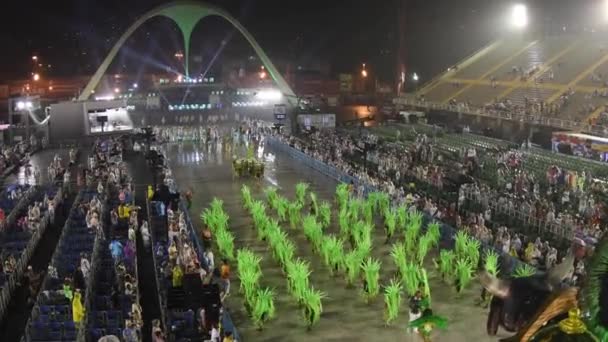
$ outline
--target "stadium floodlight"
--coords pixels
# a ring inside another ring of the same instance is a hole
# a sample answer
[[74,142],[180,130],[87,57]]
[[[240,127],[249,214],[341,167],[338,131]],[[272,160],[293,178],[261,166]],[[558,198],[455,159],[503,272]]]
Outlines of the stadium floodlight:
[[511,17],[512,24],[515,28],[520,29],[521,29],[525,28],[528,24],[528,17],[527,8],[525,5],[521,4],[517,4],[513,6]]
[[277,90],[267,89],[269,90],[263,90],[259,91],[256,95],[256,97],[262,100],[280,100],[282,96],[281,92]]

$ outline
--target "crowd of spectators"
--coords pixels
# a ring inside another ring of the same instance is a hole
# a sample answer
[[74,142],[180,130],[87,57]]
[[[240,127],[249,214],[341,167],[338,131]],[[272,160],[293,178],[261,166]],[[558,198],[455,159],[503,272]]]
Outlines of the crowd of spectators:
[[[590,174],[579,174],[554,166],[548,169],[545,182],[538,182],[526,171],[521,152],[516,150],[498,151],[492,155],[499,167],[495,170],[499,185],[494,187],[476,177],[483,167],[474,149],[463,150],[456,162],[437,152],[430,138],[420,134],[410,146],[381,142],[373,146],[373,152],[361,153],[361,137],[335,132],[318,132],[307,138],[279,136],[285,142],[314,158],[322,161],[359,180],[359,193],[363,194],[368,186],[388,192],[392,197],[394,203],[412,205],[433,217],[472,234],[484,242],[534,265],[544,268],[552,265],[563,256],[567,249],[562,247],[573,239],[581,246],[592,245],[602,236],[605,229],[605,212],[603,204],[596,198],[592,190],[594,183]],[[521,230],[518,219],[528,221],[537,220],[535,227],[545,227],[539,221],[544,222],[551,227],[558,227],[568,239],[564,239],[554,230]],[[457,194],[456,199],[446,196],[454,189]],[[549,184],[546,188],[540,185]]]

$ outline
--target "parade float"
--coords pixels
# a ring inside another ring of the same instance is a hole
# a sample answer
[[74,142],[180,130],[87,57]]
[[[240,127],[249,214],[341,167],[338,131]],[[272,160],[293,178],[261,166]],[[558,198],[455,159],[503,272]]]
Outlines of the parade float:
[[500,278],[488,272],[483,272],[480,277],[480,281],[492,296],[487,323],[488,335],[496,335],[499,326],[516,335],[500,340],[505,342],[528,341],[608,341],[608,238],[604,238],[597,246],[586,266],[587,275],[580,288],[566,285],[563,280],[571,274],[575,256],[569,255],[557,266],[545,273],[536,273],[521,277]]
[[264,174],[264,170],[265,166],[263,161],[254,157],[253,146],[250,146],[247,152],[247,156],[243,158],[239,158],[235,155],[233,158],[233,172],[235,176],[240,177],[261,179]]

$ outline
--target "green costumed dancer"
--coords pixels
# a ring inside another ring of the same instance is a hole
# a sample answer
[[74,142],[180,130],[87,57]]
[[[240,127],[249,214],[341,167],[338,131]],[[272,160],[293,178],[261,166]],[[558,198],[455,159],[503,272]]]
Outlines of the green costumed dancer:
[[479,241],[471,237],[470,236],[468,242],[467,240],[466,250],[467,256],[470,263],[475,269],[479,266],[480,257],[481,245]]
[[277,214],[279,218],[280,222],[286,222],[287,220],[287,215],[289,204],[288,200],[282,196],[278,195],[275,201]]
[[385,213],[390,207],[390,197],[388,193],[382,192],[378,194],[377,199],[377,206],[376,211],[379,213]]
[[442,249],[440,251],[438,267],[443,280],[448,282],[452,281],[455,275],[454,269],[454,263],[456,258],[455,254],[452,250]]
[[363,259],[360,252],[356,250],[352,250],[345,255],[344,259],[344,263],[346,274],[347,286],[352,287],[356,281],[359,275],[360,269],[361,264]]
[[405,273],[407,262],[407,255],[405,245],[400,242],[392,245],[390,254],[397,269],[402,278]]
[[381,263],[377,260],[370,257],[365,260],[361,266],[363,274],[363,291],[365,296],[368,303],[378,295],[380,289],[379,282]]
[[400,230],[401,228],[404,232],[406,227],[409,222],[409,218],[408,211],[407,207],[403,206],[401,206],[397,208],[397,224]]
[[458,259],[456,262],[455,272],[456,276],[456,286],[457,292],[461,293],[467,286],[471,281],[473,277],[474,270],[475,268],[473,267],[468,259]]
[[308,329],[312,329],[312,326],[318,322],[323,311],[322,304],[322,299],[327,296],[322,292],[318,291],[313,288],[310,288],[305,290],[303,305],[304,317],[306,321]]
[[413,259],[416,255],[417,245],[421,228],[422,218],[421,214],[417,212],[411,212],[408,217],[408,223],[406,227],[405,234],[405,242],[406,250],[409,257]]
[[267,288],[263,289],[258,289],[255,297],[253,301],[252,310],[252,317],[255,325],[258,330],[262,330],[264,323],[269,320],[275,317],[274,293],[275,292]]
[[434,329],[439,329],[443,330],[447,329],[447,319],[441,316],[434,315],[432,310],[429,308],[424,310],[421,317],[409,323],[409,328],[416,329],[422,338],[424,342],[432,342],[431,338],[431,334]]
[[455,236],[454,239],[454,251],[457,258],[467,258],[468,256],[467,252],[468,236],[464,231],[458,231]]
[[240,290],[243,292],[246,302],[251,305],[253,299],[256,293],[258,287],[258,283],[261,276],[262,275],[260,265],[262,258],[254,254],[251,250],[246,249],[242,249],[237,252],[237,269],[240,282]]
[[323,240],[321,247],[321,254],[323,257],[325,264],[329,269],[331,274],[334,275],[342,270],[343,266],[344,258],[344,249],[342,240],[335,236],[325,236]]
[[276,201],[278,194],[277,195],[277,190],[275,187],[269,186],[264,190],[265,196],[266,194],[266,199],[269,205],[272,209],[276,210]]
[[303,218],[302,222],[304,234],[312,245],[315,252],[320,251],[321,245],[323,238],[323,231],[321,225],[317,222],[315,217],[311,215],[308,215]]
[[317,216],[318,212],[319,212],[317,196],[314,192],[310,192],[309,196],[310,196],[311,203],[310,204],[310,214],[316,216]]
[[230,260],[234,260],[234,237],[229,231],[225,230],[218,230],[215,234],[216,239],[216,243],[220,252],[224,258]]
[[422,266],[424,262],[424,260],[426,256],[432,247],[434,242],[432,241],[432,237],[426,234],[420,238],[418,243],[417,246],[418,247],[416,255],[419,265]]
[[373,224],[373,216],[374,210],[376,206],[376,202],[375,201],[368,198],[368,199],[365,203],[364,201],[363,210],[363,216],[365,220],[366,223],[370,225]]
[[[497,277],[499,273],[499,256],[493,249],[488,249],[485,254],[484,261],[484,268],[491,276]],[[483,306],[481,307],[487,308],[491,302],[492,296],[483,286],[479,301],[477,304]]]
[[330,226],[331,222],[331,206],[329,202],[323,201],[319,207],[318,217],[319,221],[323,228],[327,228]]
[[341,237],[346,238],[350,237],[350,220],[349,211],[345,208],[341,208],[338,214],[338,218],[340,229],[340,233]]
[[340,183],[336,188],[336,202],[338,206],[339,209],[341,210],[345,208],[349,199],[350,193],[348,185],[345,183]]
[[388,209],[384,212],[384,221],[386,233],[387,236],[386,243],[389,243],[390,240],[394,234],[396,229],[397,221],[397,214],[394,210]]
[[310,269],[309,263],[300,259],[290,262],[288,262],[287,267],[287,275],[290,292],[296,299],[300,305],[304,304],[306,292],[309,287],[309,276],[311,272]]
[[300,202],[296,201],[291,203],[290,203],[288,208],[290,225],[292,229],[295,229],[300,222],[301,218],[301,215],[302,205]]
[[421,282],[421,269],[419,265],[415,263],[405,262],[407,263],[403,266],[402,281],[403,285],[406,292],[409,296],[413,296],[419,290],[419,286]]
[[399,314],[402,298],[402,287],[400,282],[393,279],[391,279],[389,285],[385,287],[384,294],[385,310],[385,314],[384,316],[386,325],[390,325],[394,320],[396,320]]
[[243,202],[243,207],[249,211],[253,202],[253,201],[250,189],[247,185],[242,185],[241,190],[241,195]]
[[523,278],[530,277],[536,274],[536,269],[528,264],[523,263],[519,263],[515,269],[512,275],[516,278]]
[[439,245],[439,241],[441,237],[440,223],[439,223],[435,221],[429,224],[428,223],[426,234],[431,242],[433,247],[438,247]]
[[310,186],[306,183],[301,182],[296,185],[296,201],[301,205],[299,206],[304,206],[305,204],[306,193],[309,187]]

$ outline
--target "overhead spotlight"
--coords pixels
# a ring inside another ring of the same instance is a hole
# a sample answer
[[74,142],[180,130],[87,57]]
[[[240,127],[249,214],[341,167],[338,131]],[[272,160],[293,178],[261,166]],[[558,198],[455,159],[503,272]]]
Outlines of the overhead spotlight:
[[525,28],[528,24],[528,17],[527,8],[525,5],[521,4],[517,4],[513,6],[511,17],[512,24],[515,28],[520,29],[521,29]]
[[263,90],[259,91],[256,95],[256,97],[262,100],[279,100],[283,97],[280,91],[276,90],[268,89],[270,90]]

